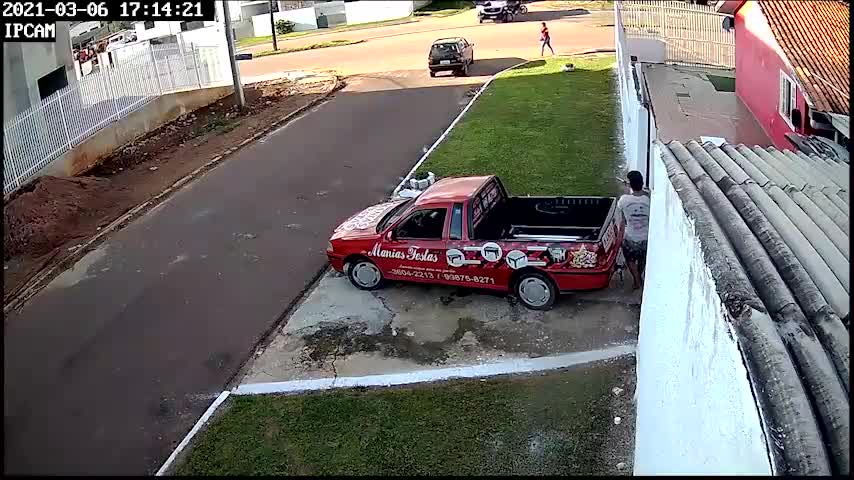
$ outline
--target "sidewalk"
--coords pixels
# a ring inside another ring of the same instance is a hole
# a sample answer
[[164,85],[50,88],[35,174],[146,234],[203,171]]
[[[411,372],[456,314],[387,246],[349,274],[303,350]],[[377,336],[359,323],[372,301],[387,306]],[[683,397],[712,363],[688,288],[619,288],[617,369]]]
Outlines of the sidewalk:
[[[320,41],[347,40],[366,40],[415,33],[420,33],[440,30],[448,28],[458,28],[464,26],[476,26],[477,22],[475,9],[454,16],[436,18],[432,17],[421,18],[411,17],[400,19],[400,23],[390,25],[358,27],[358,25],[354,25],[347,29],[320,30],[316,32],[293,38],[282,38],[277,40],[280,47],[286,46],[290,48],[299,47],[316,43]],[[272,41],[267,43],[255,45],[239,49],[239,53],[257,53],[273,49]],[[319,41],[318,37],[323,37]]]

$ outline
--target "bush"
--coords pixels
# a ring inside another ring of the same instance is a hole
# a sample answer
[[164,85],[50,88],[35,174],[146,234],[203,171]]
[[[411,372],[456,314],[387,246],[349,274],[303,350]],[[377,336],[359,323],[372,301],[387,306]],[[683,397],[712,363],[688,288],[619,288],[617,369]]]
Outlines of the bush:
[[282,19],[275,22],[276,33],[283,35],[290,33],[294,31],[295,23],[291,21]]

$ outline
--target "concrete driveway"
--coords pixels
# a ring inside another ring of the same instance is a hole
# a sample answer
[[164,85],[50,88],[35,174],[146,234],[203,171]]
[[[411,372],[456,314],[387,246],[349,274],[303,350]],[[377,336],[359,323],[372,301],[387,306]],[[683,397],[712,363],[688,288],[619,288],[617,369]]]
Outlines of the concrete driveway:
[[156,470],[217,394],[229,382],[283,312],[326,264],[324,249],[330,230],[355,209],[386,199],[399,180],[467,103],[474,78],[427,85],[420,72],[391,72],[384,75],[351,78],[347,87],[300,119],[243,150],[107,240],[33,298],[19,311],[7,316],[4,339],[4,407],[5,471],[10,474],[150,474]]
[[345,276],[332,271],[326,274],[279,330],[272,335],[267,346],[256,352],[256,359],[247,366],[241,384],[410,372],[427,369],[465,366],[503,360],[596,350],[636,343],[641,294],[630,289],[631,280],[615,275],[610,288],[601,291],[563,295],[553,310],[543,312],[529,310],[503,295],[435,285],[395,283],[375,292],[364,292],[353,287]]

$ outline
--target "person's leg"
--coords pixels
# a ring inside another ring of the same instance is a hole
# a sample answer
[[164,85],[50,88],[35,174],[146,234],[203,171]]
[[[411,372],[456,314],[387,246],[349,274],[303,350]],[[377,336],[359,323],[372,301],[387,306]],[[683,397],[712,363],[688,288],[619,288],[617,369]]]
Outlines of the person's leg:
[[640,243],[639,247],[640,251],[639,250],[638,266],[640,282],[641,287],[643,287],[645,282],[645,274],[647,251],[647,242],[645,241]]
[[544,54],[544,50],[546,45],[546,43],[545,41],[541,41],[541,56],[545,55]]
[[556,55],[550,43],[550,40],[546,42],[546,43],[551,52],[552,56]]
[[634,290],[640,288],[640,282],[641,282],[635,245],[628,240],[624,240],[622,248],[627,267],[632,276],[632,289]]

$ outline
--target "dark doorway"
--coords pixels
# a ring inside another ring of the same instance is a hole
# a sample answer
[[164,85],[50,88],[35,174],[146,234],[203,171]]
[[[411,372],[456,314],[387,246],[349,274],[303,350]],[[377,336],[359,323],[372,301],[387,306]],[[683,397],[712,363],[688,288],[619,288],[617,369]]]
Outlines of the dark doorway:
[[42,100],[68,85],[67,73],[63,65],[52,72],[42,77],[37,81],[40,97]]

